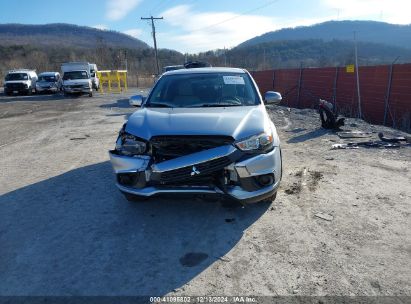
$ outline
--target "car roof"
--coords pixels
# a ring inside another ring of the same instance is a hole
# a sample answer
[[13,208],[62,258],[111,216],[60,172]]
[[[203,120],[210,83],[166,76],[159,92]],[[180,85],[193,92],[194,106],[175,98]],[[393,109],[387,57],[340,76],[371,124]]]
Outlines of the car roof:
[[236,73],[245,74],[246,70],[238,68],[217,67],[207,67],[205,68],[196,68],[182,69],[165,72],[163,75],[174,75],[187,74],[208,73]]
[[35,73],[35,70],[23,69],[14,69],[16,70],[12,70],[8,71],[9,74],[16,73]]
[[60,73],[56,72],[42,72],[44,73],[40,73],[39,76],[55,76],[55,75]]

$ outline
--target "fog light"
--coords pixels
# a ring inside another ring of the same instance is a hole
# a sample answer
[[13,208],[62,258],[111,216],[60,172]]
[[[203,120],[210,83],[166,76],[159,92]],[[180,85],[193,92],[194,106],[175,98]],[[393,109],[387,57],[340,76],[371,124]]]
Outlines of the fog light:
[[274,178],[273,174],[265,174],[267,175],[262,175],[258,177],[257,178],[258,183],[262,186],[265,187],[273,184],[274,182]]

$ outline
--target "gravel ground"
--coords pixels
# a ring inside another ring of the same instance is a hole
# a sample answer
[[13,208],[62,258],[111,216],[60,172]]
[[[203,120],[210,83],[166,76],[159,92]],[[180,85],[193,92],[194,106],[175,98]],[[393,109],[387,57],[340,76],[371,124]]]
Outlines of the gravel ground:
[[[0,295],[139,295],[154,296],[167,295],[358,295],[365,296],[388,295],[411,295],[411,250],[410,205],[411,199],[410,146],[399,149],[383,149],[331,150],[331,145],[342,141],[333,133],[320,129],[318,115],[313,111],[271,106],[270,113],[277,126],[282,142],[285,173],[277,199],[274,203],[242,206],[224,201],[205,201],[198,198],[163,198],[137,204],[129,204],[115,188],[107,151],[113,147],[118,131],[133,109],[128,106],[127,97],[138,90],[134,89],[124,94],[98,94],[94,97],[68,98],[57,96],[0,97],[0,241]],[[346,129],[399,134],[392,129],[369,125],[361,121],[348,119]]]

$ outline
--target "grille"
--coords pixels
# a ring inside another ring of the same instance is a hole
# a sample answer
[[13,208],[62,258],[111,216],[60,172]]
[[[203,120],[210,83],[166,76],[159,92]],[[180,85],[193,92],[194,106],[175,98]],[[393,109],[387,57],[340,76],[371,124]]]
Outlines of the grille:
[[21,83],[8,83],[10,84],[6,84],[7,89],[16,90],[26,89],[25,88],[25,84]]
[[150,141],[152,149],[152,153],[156,161],[159,162],[171,159],[190,154],[226,145],[230,145],[234,142],[234,138],[227,136],[156,136],[152,137]]
[[[211,180],[214,174],[221,171],[225,167],[231,164],[232,162],[229,157],[222,157],[217,159],[212,160],[192,166],[189,166],[161,173],[160,178],[160,182],[165,183],[182,182],[188,180],[192,182],[210,179]],[[193,173],[193,166],[198,173],[194,175],[190,175]]]
[[67,86],[70,88],[83,88],[84,85],[69,85],[71,86]]

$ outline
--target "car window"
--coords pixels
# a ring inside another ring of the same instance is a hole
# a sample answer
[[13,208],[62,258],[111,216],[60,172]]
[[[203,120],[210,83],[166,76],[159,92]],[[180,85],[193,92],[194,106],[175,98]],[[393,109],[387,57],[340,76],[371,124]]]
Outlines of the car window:
[[63,80],[67,80],[84,79],[88,79],[88,73],[85,71],[71,71],[69,72],[65,72],[63,78]]
[[44,75],[40,75],[38,79],[38,81],[53,82],[57,81],[56,80],[56,77],[54,76]]
[[15,81],[24,80],[28,80],[29,78],[27,73],[11,73],[7,75],[5,79],[7,81]]
[[161,106],[176,107],[201,107],[224,106],[245,106],[256,105],[260,103],[258,96],[248,74],[242,73],[194,73],[188,74],[167,75],[160,79],[147,100],[146,106],[151,107]]

